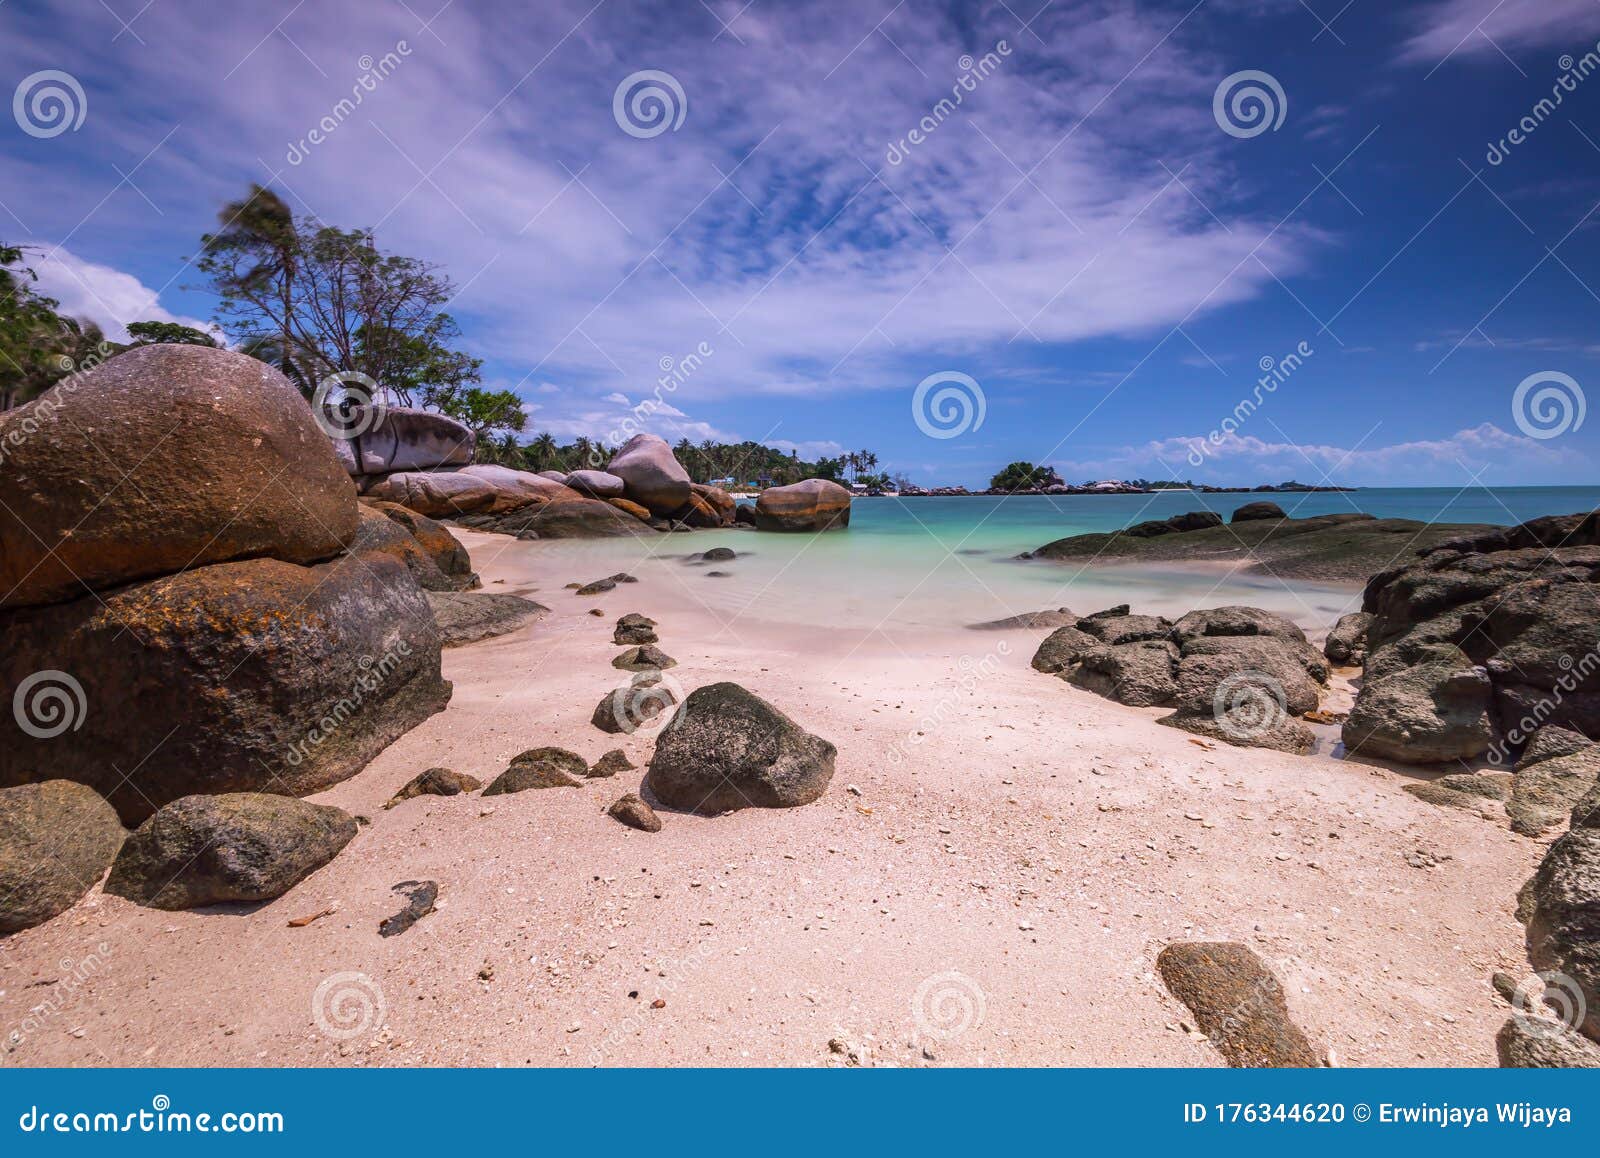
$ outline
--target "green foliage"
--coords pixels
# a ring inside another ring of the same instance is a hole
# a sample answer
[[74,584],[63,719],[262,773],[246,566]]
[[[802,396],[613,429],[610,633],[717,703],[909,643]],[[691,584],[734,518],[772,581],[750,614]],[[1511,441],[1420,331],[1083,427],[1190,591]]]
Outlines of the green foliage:
[[991,489],[1012,491],[1046,487],[1061,482],[1054,469],[1044,466],[1037,466],[1027,462],[1019,461],[1011,463],[993,476],[990,483]]
[[371,230],[345,230],[312,220],[300,221],[277,194],[256,184],[245,197],[222,208],[220,229],[204,236],[195,264],[219,298],[216,321],[248,351],[279,367],[310,395],[319,380],[336,371],[365,373],[406,406],[417,397],[437,407],[445,397],[477,414],[484,401],[464,402],[459,394],[478,380],[481,362],[451,348],[460,332],[444,308],[454,292],[450,281],[432,263],[379,250]]
[[156,321],[130,323],[127,328],[132,341],[131,348],[154,344],[180,344],[218,348],[219,344],[210,334],[181,324]]
[[477,387],[456,387],[448,389],[431,389],[428,401],[441,412],[467,425],[478,437],[480,461],[502,461],[503,448],[491,448],[486,445],[492,432],[505,432],[506,436],[523,429],[526,419],[520,398],[510,390],[492,391]]
[[[682,438],[673,448],[675,456],[694,482],[707,483],[717,479],[733,479],[732,488],[787,484],[813,477],[842,479],[845,459],[800,460],[795,451],[785,451],[752,441],[730,444],[707,440],[697,443]],[[498,456],[491,461],[532,471],[554,470],[603,469],[615,448],[581,437],[570,444],[560,445],[549,432],[541,432],[508,457],[503,446],[486,451],[480,441],[480,460],[486,453]],[[887,476],[871,476],[884,483]]]
[[0,245],[0,411],[33,399],[79,366],[91,365],[115,352],[96,325],[59,314],[56,301],[35,291],[36,274],[25,263],[26,254],[20,247]]

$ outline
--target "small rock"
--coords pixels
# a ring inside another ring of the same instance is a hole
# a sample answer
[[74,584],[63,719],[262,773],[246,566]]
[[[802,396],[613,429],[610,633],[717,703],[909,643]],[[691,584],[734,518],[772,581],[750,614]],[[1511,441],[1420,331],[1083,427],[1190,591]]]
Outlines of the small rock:
[[405,895],[407,903],[399,912],[383,920],[379,927],[380,936],[387,938],[404,933],[423,917],[435,911],[435,904],[438,893],[437,883],[432,881],[405,881],[393,886],[391,891]]
[[637,793],[629,793],[615,801],[608,810],[608,814],[627,826],[647,832],[659,832],[662,827],[661,821],[650,806]]

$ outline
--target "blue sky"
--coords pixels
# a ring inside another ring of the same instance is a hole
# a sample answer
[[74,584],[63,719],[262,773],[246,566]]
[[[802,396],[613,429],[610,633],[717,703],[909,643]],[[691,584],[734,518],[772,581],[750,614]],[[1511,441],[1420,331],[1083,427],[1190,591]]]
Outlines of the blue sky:
[[[1525,413],[1542,389],[1576,402],[1600,385],[1600,75],[1572,79],[1600,38],[1600,0],[1256,0],[932,3],[927,0],[474,3],[467,0],[268,1],[249,6],[167,0],[0,4],[7,88],[48,69],[68,73],[84,92],[81,125],[47,137],[0,118],[0,238],[40,246],[47,289],[111,330],[142,317],[209,318],[212,303],[186,261],[223,202],[260,180],[329,223],[376,226],[381,245],[443,263],[461,289],[452,308],[489,381],[526,398],[532,430],[601,437],[655,387],[660,365],[706,345],[712,352],[647,424],[666,437],[756,438],[812,455],[865,446],[917,482],[978,484],[1012,459],[1053,462],[1067,476],[1459,486],[1597,482],[1600,423]],[[983,422],[955,433],[912,408],[918,382],[940,372],[968,375],[983,400]],[[1246,70],[1268,74],[1282,92],[1264,132],[1213,108],[1224,79]],[[669,75],[672,128],[617,117],[613,100],[626,77],[647,69]],[[1272,391],[1259,392],[1260,364],[1302,346],[1311,351]],[[1528,116],[1534,126],[1492,163],[1487,154]],[[336,108],[387,55],[353,111]],[[1534,112],[1566,74],[1560,107]],[[1223,422],[1260,394],[1231,433]]]

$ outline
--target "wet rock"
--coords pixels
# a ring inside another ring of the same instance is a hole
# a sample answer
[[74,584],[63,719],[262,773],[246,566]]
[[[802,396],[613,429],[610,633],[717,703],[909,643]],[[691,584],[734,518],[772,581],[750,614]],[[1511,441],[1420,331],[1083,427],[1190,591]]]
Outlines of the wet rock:
[[851,495],[847,489],[836,483],[820,479],[810,479],[787,486],[771,487],[761,492],[754,507],[757,530],[788,532],[811,532],[847,528],[850,519]]
[[513,758],[509,767],[482,792],[486,797],[538,789],[579,787],[587,772],[587,765],[581,756],[568,750],[556,747],[541,747],[524,751]]
[[700,687],[688,696],[676,718],[659,734],[646,779],[656,798],[672,807],[709,814],[747,807],[790,807],[810,803],[822,795],[833,775],[836,750],[832,744],[809,733],[774,706],[736,684],[725,682]]
[[617,582],[609,578],[604,578],[580,586],[574,593],[579,596],[590,596],[600,594],[615,589]]
[[1344,744],[1350,753],[1409,763],[1434,763],[1477,757],[1487,750],[1495,735],[1489,712],[1491,685],[1484,668],[1472,666],[1463,657],[1426,662],[1364,684],[1342,730]]
[[1519,763],[1513,779],[1511,797],[1507,807],[1513,830],[1523,835],[1534,836],[1566,823],[1573,807],[1600,783],[1600,745],[1592,745],[1576,753],[1536,761],[1530,765],[1525,762]]
[[1098,640],[1073,626],[1063,626],[1058,628],[1041,643],[1031,661],[1031,666],[1036,670],[1047,673],[1062,673],[1073,667],[1083,656],[1101,646]]
[[1311,752],[1315,742],[1314,734],[1304,723],[1281,712],[1270,710],[1264,711],[1246,706],[1234,708],[1217,715],[1210,711],[1196,712],[1178,712],[1159,718],[1157,723],[1239,747],[1256,747],[1302,755]]
[[643,727],[651,726],[658,716],[676,705],[678,699],[672,688],[663,684],[658,671],[648,670],[636,674],[631,681],[616,688],[600,700],[591,716],[591,724],[607,734],[631,734]]
[[379,935],[386,938],[402,934],[411,928],[420,919],[434,912],[438,893],[438,884],[433,881],[405,881],[392,886],[391,891],[400,894],[406,898],[405,906],[398,912],[380,922]]
[[656,622],[637,613],[628,613],[618,619],[614,630],[613,643],[619,646],[653,644],[658,642],[658,638],[654,630]]
[[710,548],[698,556],[701,561],[711,562],[730,561],[736,558],[736,553],[733,549],[725,547]]
[[608,810],[608,814],[627,826],[650,833],[659,832],[662,827],[662,822],[650,806],[637,793],[629,793],[615,801]]
[[442,648],[458,647],[512,632],[543,617],[549,610],[542,605],[517,595],[473,592],[428,592],[428,601],[434,613]]
[[1283,519],[1288,516],[1278,504],[1268,501],[1255,501],[1239,506],[1230,517],[1230,523],[1238,523],[1254,521]]
[[1178,650],[1172,643],[1157,640],[1099,647],[1081,654],[1077,667],[1065,678],[1073,685],[1130,706],[1156,706],[1168,703],[1177,692],[1176,669]]
[[613,659],[612,666],[627,671],[663,670],[676,666],[677,661],[653,645],[646,644],[630,648]]
[[614,749],[605,753],[587,772],[587,778],[610,778],[622,772],[634,770],[636,766],[630,761],[621,749]]
[[1519,1014],[1509,1019],[1496,1034],[1496,1045],[1500,1066],[1507,1068],[1600,1068],[1600,1046],[1554,1022]]
[[1169,990],[1193,1013],[1197,1024],[1230,1064],[1236,1067],[1316,1067],[1321,1060],[1302,1031],[1291,1020],[1281,984],[1249,946],[1231,942],[1169,944],[1157,957],[1157,968]]
[[469,775],[458,773],[445,767],[433,767],[420,773],[400,789],[383,807],[387,810],[406,800],[425,795],[442,796],[451,796],[478,791],[483,786],[479,780]]
[[111,865],[126,835],[115,810],[97,793],[82,784],[65,780],[49,780],[0,790],[0,936],[38,925],[70,908],[99,881]]
[[255,902],[275,899],[334,858],[357,833],[356,820],[342,810],[280,795],[257,793],[231,793],[214,796],[187,796],[165,805],[136,829],[122,845],[105,886],[106,891],[155,909],[178,910],[225,902]]
[[1340,666],[1359,666],[1365,662],[1367,654],[1367,634],[1374,617],[1368,613],[1358,611],[1341,616],[1325,640],[1324,653],[1330,662]]

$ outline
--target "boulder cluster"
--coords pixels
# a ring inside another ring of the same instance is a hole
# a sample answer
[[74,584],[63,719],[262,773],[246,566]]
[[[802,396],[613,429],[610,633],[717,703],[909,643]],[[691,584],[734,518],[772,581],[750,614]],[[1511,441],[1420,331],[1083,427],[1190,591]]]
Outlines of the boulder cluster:
[[427,593],[472,585],[470,562],[448,533],[408,511],[363,508],[332,447],[298,392],[278,372],[247,356],[201,347],[156,345],[127,352],[58,386],[38,416],[35,402],[0,417],[6,502],[0,509],[0,686],[13,695],[13,711],[0,713],[0,787],[60,779],[89,784],[130,824],[185,796],[261,791],[303,796],[345,779],[407,730],[446,706],[452,689],[440,675],[440,641]]
[[1455,765],[1460,769],[1409,790],[1429,802],[1498,814],[1501,803],[1514,831],[1530,837],[1557,838],[1519,898],[1518,915],[1526,925],[1529,958],[1545,984],[1542,1000],[1560,1020],[1532,1016],[1530,997],[1497,1038],[1502,1063],[1509,1065],[1600,1065],[1600,963],[1600,728],[1600,513],[1542,517],[1513,527],[1490,529],[1428,547],[1408,562],[1374,575],[1366,585],[1361,613],[1341,621],[1328,642],[1364,665],[1360,691],[1344,726],[1344,744],[1350,753],[1411,764]]
[[741,507],[721,488],[693,482],[663,438],[642,432],[620,446],[605,465],[571,471],[531,472],[472,462],[475,440],[472,430],[444,415],[408,408],[392,408],[369,415],[357,414],[341,432],[373,427],[370,432],[332,440],[339,460],[364,497],[474,529],[510,534],[525,539],[563,539],[637,535],[657,531],[724,528],[747,524],[770,530],[820,530],[848,524],[850,492],[837,484],[817,479],[765,491],[753,512]]
[[1302,629],[1283,617],[1254,607],[1230,606],[1190,612],[1174,622],[1159,616],[1131,614],[1124,604],[1059,627],[1038,647],[1031,666],[1130,707],[1169,707],[1175,710],[1157,722],[1229,743],[1298,752],[1310,751],[1314,737],[1299,718],[1316,711],[1329,676],[1329,664],[1308,642]]

